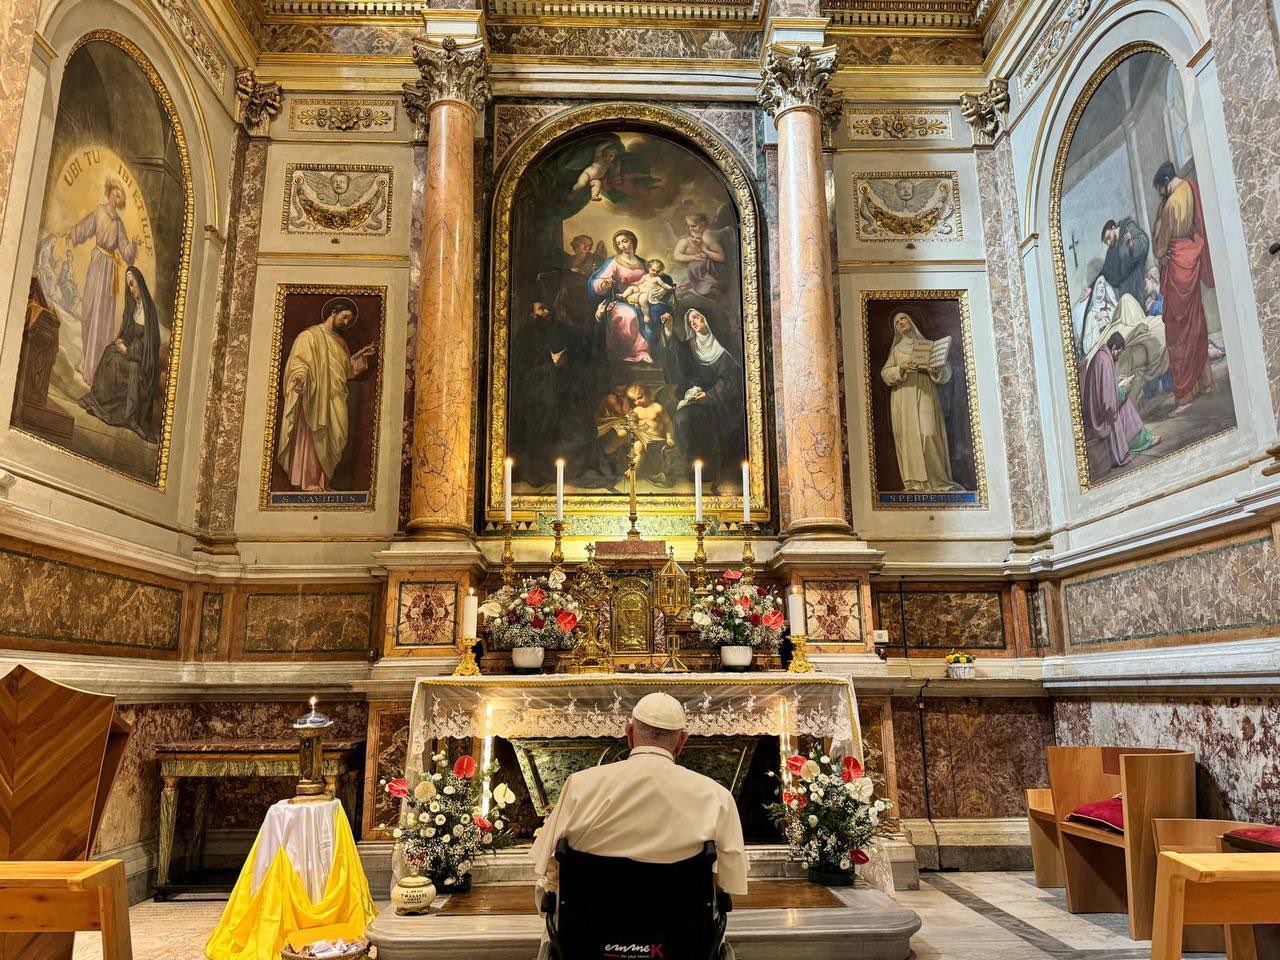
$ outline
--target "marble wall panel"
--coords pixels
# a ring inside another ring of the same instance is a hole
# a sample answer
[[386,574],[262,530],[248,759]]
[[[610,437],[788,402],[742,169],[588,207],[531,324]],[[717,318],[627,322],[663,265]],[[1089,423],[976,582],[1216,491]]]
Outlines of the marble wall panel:
[[891,648],[906,647],[914,649],[946,650],[951,648],[968,649],[1004,650],[1012,641],[1012,624],[1006,624],[1003,593],[999,589],[979,590],[901,590],[887,585],[874,593],[879,628],[888,630]]
[[399,648],[443,646],[452,649],[455,641],[455,627],[459,603],[460,584],[452,580],[408,580],[397,583],[396,622],[392,646]]
[[[404,392],[398,509],[398,527],[403,530],[409,519],[412,470],[414,405],[415,401],[415,373],[422,273],[420,257],[411,255],[407,296],[408,308],[404,376]],[[426,173],[426,146],[417,143],[414,147],[413,170],[410,203],[410,250],[421,250],[425,209]]]
[[185,590],[173,582],[144,579],[7,547],[0,547],[0,635],[8,646],[28,649],[61,648],[67,645],[92,648],[118,655],[124,653],[177,656],[180,645]]
[[1276,625],[1280,623],[1280,564],[1272,534],[1268,531],[1127,566],[1111,572],[1087,575],[1064,582],[1062,592],[1068,645],[1073,652],[1104,647],[1149,647],[1274,635]]
[[1256,315],[1269,382],[1274,416],[1280,425],[1280,258],[1270,253],[1270,245],[1280,238],[1275,229],[1280,220],[1280,145],[1275,134],[1280,125],[1280,59],[1277,54],[1275,7],[1269,0],[1207,0],[1205,7],[1222,96],[1222,102],[1256,302]]
[[856,580],[804,579],[802,583],[806,613],[806,625],[810,641],[818,643],[864,643],[861,609],[861,582]]
[[549,117],[568,108],[571,104],[567,101],[553,101],[533,104],[497,104],[494,110],[493,159],[495,167],[500,163],[510,148],[527,132],[539,123]]
[[225,595],[221,592],[206,592],[201,599],[197,652],[201,654],[213,654],[219,651],[222,628]]
[[267,142],[251,141],[238,132],[231,180],[235,187],[220,280],[209,387],[201,446],[196,512],[197,527],[216,536],[228,536],[234,527],[253,309],[266,168]]
[[854,66],[961,65],[979,65],[984,61],[981,40],[976,37],[931,37],[839,35],[832,38],[838,47],[837,66],[841,68]]
[[[776,145],[770,145],[764,150],[765,172],[765,195],[764,210],[768,272],[770,317],[781,316],[779,214],[776,199],[779,189],[779,172],[778,151]],[[787,529],[790,523],[790,492],[785,404],[785,386],[780,377],[772,377],[774,425],[773,433],[777,463],[775,473],[778,489],[779,529]],[[781,357],[783,349],[781,323],[770,323],[772,357]]]
[[901,818],[921,818],[931,815],[933,819],[1018,817],[1025,814],[1025,788],[1047,786],[1045,747],[1054,744],[1054,715],[1051,701],[1046,698],[962,698],[941,697],[926,699],[923,712],[924,750],[921,746],[921,715],[913,699],[895,698],[892,704],[895,767]]
[[[243,703],[231,702],[129,704],[118,707],[118,716],[133,727],[124,757],[105,809],[95,849],[98,854],[136,843],[154,840],[158,832],[160,780],[155,751],[157,744],[178,740],[207,739],[294,739],[290,725],[305,709],[304,702]],[[292,782],[271,780],[218,780],[211,798],[209,827],[213,829],[258,827],[269,805],[292,794]],[[362,739],[366,732],[366,705],[360,702],[326,702],[321,708],[334,719],[333,739]],[[180,831],[191,823],[185,803],[179,821]]]
[[886,754],[886,734],[891,734],[891,723],[886,729],[886,708],[890,702],[885,698],[859,698],[857,706],[862,739],[864,764],[868,774],[876,784],[878,796],[891,796],[888,758]]
[[1010,140],[1005,136],[991,149],[976,152],[980,206],[983,224],[995,352],[1010,495],[1010,508],[1015,534],[1046,530],[1050,523],[1048,484],[1031,333],[1032,325],[1021,262],[1018,256],[1019,218]]
[[685,107],[681,109],[713,130],[726,142],[735,148],[751,174],[759,176],[757,123],[758,111],[754,108],[716,107]]
[[22,112],[25,97],[38,9],[38,0],[7,0],[0,7],[0,223],[3,222],[7,198],[9,193]]
[[706,60],[756,60],[760,57],[761,32],[754,30],[674,30],[669,28],[632,26],[570,27],[561,25],[507,24],[489,24],[486,29],[491,52],[497,55],[532,55],[615,60],[641,59]]
[[422,33],[421,25],[410,24],[348,24],[288,22],[270,24],[265,28],[262,39],[263,53],[299,53],[359,57],[411,57],[412,39]]
[[409,727],[409,704],[377,704],[371,711],[370,724],[369,764],[372,789],[366,796],[367,809],[364,818],[364,838],[388,837],[398,818],[399,805],[379,787],[380,782],[403,775],[407,758]]
[[369,590],[355,590],[340,592],[308,593],[298,589],[280,592],[253,592],[245,597],[242,617],[241,652],[251,655],[272,654],[352,654],[367,655],[378,620],[377,594]]
[[1066,699],[1053,702],[1057,743],[1065,745],[1108,745],[1187,749],[1197,755],[1197,808],[1200,817],[1280,823],[1280,701],[1275,698],[1214,698],[1171,700],[1151,698],[1119,699]]

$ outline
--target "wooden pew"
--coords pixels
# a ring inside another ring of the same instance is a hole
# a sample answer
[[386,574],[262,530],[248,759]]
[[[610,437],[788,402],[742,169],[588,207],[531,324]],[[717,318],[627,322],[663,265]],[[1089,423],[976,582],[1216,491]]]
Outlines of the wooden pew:
[[1043,788],[1026,789],[1026,797],[1030,842],[1036,886],[1042,888],[1059,888],[1064,886],[1064,881],[1058,831],[1051,790]]
[[116,859],[101,861],[0,861],[0,930],[9,933],[71,933],[75,931],[101,931],[103,960],[132,960],[127,893],[123,861]]
[[[26,861],[82,861],[69,865],[73,872],[85,870],[111,786],[123,756],[130,728],[115,716],[115,698],[82,691],[47,679],[20,665],[0,678],[0,861],[5,861],[5,877],[17,884]],[[0,960],[70,960],[74,935],[66,927],[22,926],[13,911],[5,906],[5,924],[0,929]]]
[[1151,960],[1181,960],[1185,925],[1220,924],[1228,927],[1229,955],[1235,960],[1250,960],[1254,955],[1252,924],[1280,923],[1280,853],[1192,853],[1164,852],[1159,855]]
[[[1074,913],[1128,912],[1130,937],[1136,940],[1150,939],[1154,905],[1157,856],[1152,821],[1157,818],[1193,819],[1195,812],[1194,756],[1188,751],[1089,746],[1047,748],[1050,784],[1069,910]],[[1106,799],[1121,794],[1125,828],[1123,834],[1066,819],[1080,805]]]

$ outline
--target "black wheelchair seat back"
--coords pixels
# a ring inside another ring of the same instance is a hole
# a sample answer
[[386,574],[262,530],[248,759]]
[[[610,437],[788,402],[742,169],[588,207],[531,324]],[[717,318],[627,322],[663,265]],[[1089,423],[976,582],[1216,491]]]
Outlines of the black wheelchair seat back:
[[550,893],[544,906],[553,953],[563,960],[709,960],[719,955],[731,900],[716,889],[713,868],[716,858],[715,844],[708,841],[697,855],[676,863],[660,864],[575,852],[563,838],[556,850],[560,878],[558,897]]

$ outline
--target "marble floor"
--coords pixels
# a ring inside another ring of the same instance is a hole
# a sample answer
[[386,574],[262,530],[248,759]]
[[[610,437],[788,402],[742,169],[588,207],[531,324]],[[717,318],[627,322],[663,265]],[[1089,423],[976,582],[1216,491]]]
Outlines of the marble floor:
[[[896,893],[898,902],[918,913],[924,924],[912,941],[916,960],[1149,960],[1149,944],[1129,940],[1124,915],[1072,915],[1066,912],[1062,890],[1037,890],[1029,873],[924,873],[919,890]],[[222,909],[221,901],[179,899],[167,903],[144,902],[131,909],[135,960],[201,960],[204,944]],[[100,960],[98,934],[78,934],[73,960]],[[1221,955],[1187,954],[1205,960]]]

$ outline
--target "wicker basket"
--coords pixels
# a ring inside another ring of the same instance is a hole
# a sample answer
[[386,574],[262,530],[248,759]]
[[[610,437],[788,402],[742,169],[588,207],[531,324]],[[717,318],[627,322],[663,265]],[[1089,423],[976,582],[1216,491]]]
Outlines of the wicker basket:
[[[332,958],[326,958],[326,960],[361,960],[369,956],[370,945],[368,940],[363,938],[353,944],[347,952]],[[307,953],[296,953],[287,945],[281,951],[281,960],[314,960],[313,956]],[[306,946],[300,949],[306,950]]]

